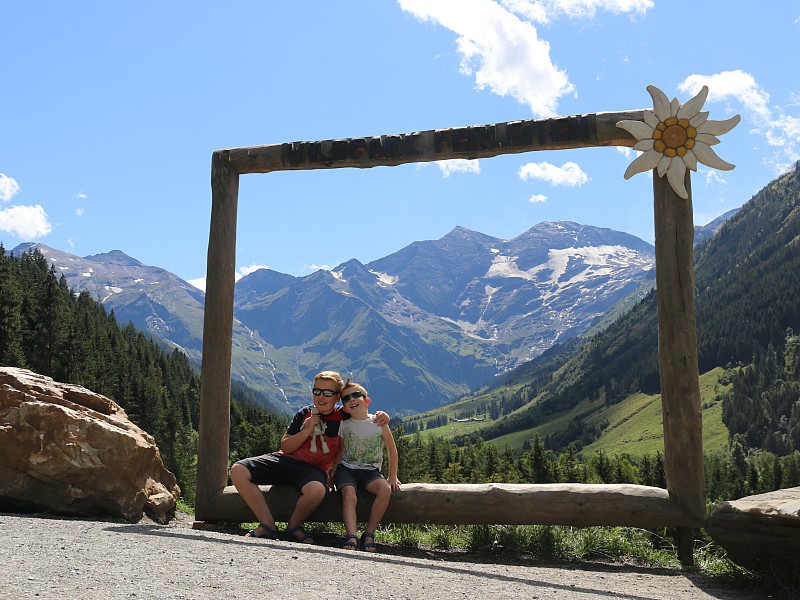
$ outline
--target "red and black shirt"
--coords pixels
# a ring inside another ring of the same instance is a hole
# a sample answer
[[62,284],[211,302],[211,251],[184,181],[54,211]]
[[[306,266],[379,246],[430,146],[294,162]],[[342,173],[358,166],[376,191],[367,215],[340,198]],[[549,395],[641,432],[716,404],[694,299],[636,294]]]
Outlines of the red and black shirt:
[[[321,441],[317,438],[316,452],[311,452],[312,436],[308,437],[298,449],[286,455],[299,460],[315,465],[327,472],[337,456],[341,443],[339,435],[339,426],[342,420],[350,416],[338,405],[330,415],[320,415],[324,438],[329,452],[324,452]],[[295,414],[286,431],[289,436],[300,432],[305,421],[311,417],[313,405],[301,409]]]

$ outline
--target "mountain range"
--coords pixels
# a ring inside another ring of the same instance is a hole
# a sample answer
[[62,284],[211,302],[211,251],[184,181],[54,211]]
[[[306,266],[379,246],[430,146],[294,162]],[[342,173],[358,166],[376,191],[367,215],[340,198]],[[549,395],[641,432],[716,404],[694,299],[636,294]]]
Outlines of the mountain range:
[[[439,240],[415,242],[393,254],[364,265],[356,259],[300,278],[263,268],[237,281],[235,292],[232,378],[258,391],[266,403],[286,413],[308,402],[308,382],[318,370],[335,369],[371,388],[380,408],[402,416],[451,402],[481,384],[537,356],[559,341],[584,334],[620,305],[642,297],[653,285],[654,247],[627,233],[569,222],[542,222],[513,239],[503,240],[458,226]],[[143,264],[118,250],[82,258],[41,244],[23,244],[13,249],[16,254],[37,248],[66,279],[68,286],[75,291],[87,290],[122,322],[131,321],[135,326],[184,351],[199,365],[202,346],[203,292],[164,269]]]
[[[800,447],[800,414],[797,410],[799,372],[796,368],[800,307],[800,162],[751,198],[709,238],[695,248],[695,276],[698,359],[702,401],[704,444],[711,449],[723,448],[735,437],[745,446],[784,454]],[[578,450],[602,448],[624,453],[663,450],[658,355],[658,327],[656,293],[650,293],[601,331],[555,345],[546,352],[452,404],[403,419],[405,432],[424,430],[437,437],[482,439],[502,447],[519,448],[538,435],[548,448],[560,452],[571,445]]]

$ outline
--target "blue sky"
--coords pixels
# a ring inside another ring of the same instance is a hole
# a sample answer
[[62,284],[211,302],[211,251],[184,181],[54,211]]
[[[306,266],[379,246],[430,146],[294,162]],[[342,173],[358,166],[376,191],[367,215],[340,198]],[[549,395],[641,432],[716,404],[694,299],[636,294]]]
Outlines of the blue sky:
[[[82,256],[117,250],[203,285],[210,214],[210,159],[214,149],[397,133],[525,119],[652,107],[648,84],[685,103],[704,83],[711,89],[705,107],[717,121],[739,113],[743,120],[713,148],[737,169],[723,173],[701,166],[691,177],[696,225],[739,206],[800,157],[800,0],[748,3],[647,0],[410,0],[183,2],[102,2],[46,0],[39,2],[6,2],[2,10],[0,124],[0,240],[8,251],[21,242],[35,241]],[[624,180],[622,175],[637,153],[614,148],[593,148],[512,155],[480,160],[358,169],[244,175],[240,182],[237,266],[241,275],[261,265],[298,276],[354,258],[365,263],[397,251],[415,240],[438,239],[458,225],[501,238],[513,237],[542,221],[567,220],[625,231],[653,243],[652,186],[649,172]]]

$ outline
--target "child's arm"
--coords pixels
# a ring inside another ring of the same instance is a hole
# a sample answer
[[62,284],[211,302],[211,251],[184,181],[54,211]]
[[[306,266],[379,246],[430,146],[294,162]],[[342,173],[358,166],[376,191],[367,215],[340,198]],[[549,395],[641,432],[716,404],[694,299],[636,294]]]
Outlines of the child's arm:
[[290,454],[298,449],[312,434],[316,425],[320,423],[320,418],[318,414],[313,414],[303,422],[298,432],[294,434],[285,433],[281,441],[281,450],[286,454]]
[[399,490],[401,482],[397,479],[398,471],[398,454],[396,445],[391,430],[386,426],[382,426],[382,438],[387,449],[389,468],[389,475],[387,479],[392,490],[395,491]]
[[377,411],[374,416],[373,421],[376,424],[382,427],[388,426],[390,419],[389,414],[383,411]]

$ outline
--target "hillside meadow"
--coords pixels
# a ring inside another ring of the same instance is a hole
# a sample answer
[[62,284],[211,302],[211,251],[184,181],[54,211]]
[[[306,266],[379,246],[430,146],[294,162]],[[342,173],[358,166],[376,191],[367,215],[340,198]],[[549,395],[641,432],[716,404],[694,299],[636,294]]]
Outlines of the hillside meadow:
[[[627,454],[633,456],[653,455],[664,450],[660,394],[646,394],[640,392],[627,397],[617,404],[606,406],[602,397],[592,401],[584,400],[572,409],[558,414],[544,424],[535,428],[520,431],[489,440],[500,448],[520,449],[537,434],[543,440],[549,435],[565,430],[574,419],[583,418],[588,424],[600,427],[602,432],[598,439],[581,449],[581,453],[588,456],[598,450],[610,454]],[[730,389],[730,383],[721,383],[725,370],[719,367],[700,375],[701,408],[703,420],[703,445],[706,452],[726,449],[728,442],[728,430],[722,420],[722,396]],[[477,431],[490,422],[489,411],[475,415],[483,421],[451,421],[442,426],[424,429],[421,433],[423,437],[451,438]],[[457,414],[464,414],[469,411],[479,411],[490,403],[486,397],[470,397],[453,404],[415,416],[417,420],[423,422],[446,418],[455,419]]]

